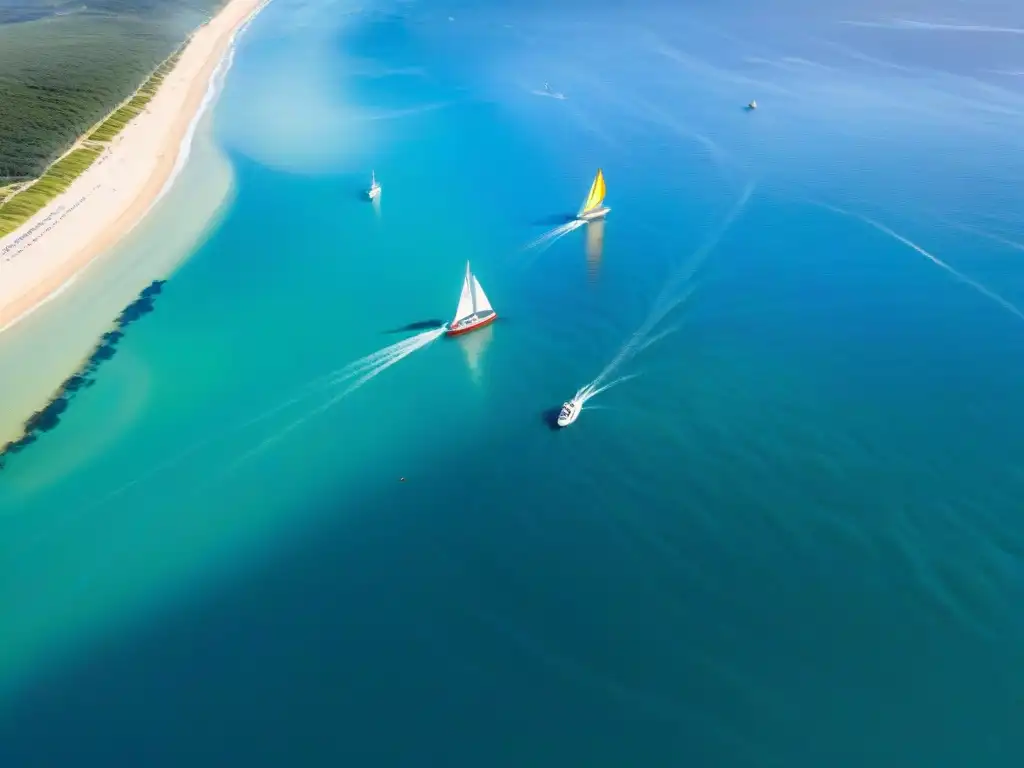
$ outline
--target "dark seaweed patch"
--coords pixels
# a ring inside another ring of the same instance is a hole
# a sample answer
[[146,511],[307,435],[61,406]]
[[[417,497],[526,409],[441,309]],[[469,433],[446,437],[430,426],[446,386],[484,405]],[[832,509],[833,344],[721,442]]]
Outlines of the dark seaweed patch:
[[49,431],[57,426],[61,415],[66,411],[69,401],[67,395],[62,394],[56,397],[42,409],[36,412],[25,422],[24,429],[27,434],[32,434]]
[[77,393],[94,385],[96,372],[102,363],[112,358],[116,353],[118,344],[124,337],[124,329],[154,309],[154,298],[162,292],[165,280],[156,280],[140,292],[138,298],[122,310],[114,324],[114,328],[101,336],[96,346],[80,368],[60,385],[46,406],[32,414],[24,423],[22,436],[8,443],[0,449],[0,471],[4,468],[6,457],[19,452],[36,441],[40,434],[51,431],[59,425],[60,419]]

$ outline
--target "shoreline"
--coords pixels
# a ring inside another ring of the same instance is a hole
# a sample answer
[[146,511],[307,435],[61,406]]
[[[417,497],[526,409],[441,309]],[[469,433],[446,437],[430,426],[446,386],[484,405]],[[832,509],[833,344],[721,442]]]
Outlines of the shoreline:
[[64,290],[99,257],[130,233],[169,190],[187,160],[197,123],[218,92],[220,80],[230,66],[234,40],[271,0],[231,0],[211,19],[193,32],[173,69],[168,74],[143,113],[136,116],[111,143],[102,155],[63,192],[17,229],[0,239],[0,333],[10,329]]

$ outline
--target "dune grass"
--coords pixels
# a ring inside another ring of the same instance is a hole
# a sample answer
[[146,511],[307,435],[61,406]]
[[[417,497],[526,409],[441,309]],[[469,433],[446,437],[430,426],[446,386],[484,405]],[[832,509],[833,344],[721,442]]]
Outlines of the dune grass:
[[73,181],[92,165],[103,152],[108,144],[140,113],[155,95],[166,77],[173,69],[188,41],[161,63],[131,97],[104,120],[81,141],[81,145],[53,163],[40,177],[22,190],[5,195],[4,190],[10,187],[0,187],[0,238],[13,232],[69,187]]
[[4,200],[15,192],[19,185],[17,182],[4,185],[0,185],[0,204],[2,204]]
[[55,163],[37,180],[25,189],[14,195],[0,206],[0,237],[14,231],[56,197],[67,189],[103,152],[103,148],[83,147],[69,153]]
[[184,47],[184,45],[158,67],[128,101],[116,110],[108,117],[91,133],[87,137],[87,141],[98,142],[109,142],[119,134],[133,118],[142,112],[147,104],[155,95],[160,86],[176,64]]

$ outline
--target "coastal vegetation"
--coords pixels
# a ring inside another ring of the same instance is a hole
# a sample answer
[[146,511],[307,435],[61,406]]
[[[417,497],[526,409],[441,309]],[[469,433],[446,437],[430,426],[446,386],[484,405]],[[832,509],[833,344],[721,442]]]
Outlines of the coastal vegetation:
[[102,148],[88,146],[73,150],[55,163],[37,180],[22,191],[13,194],[5,201],[0,203],[0,237],[12,232],[57,196],[66,190],[77,177],[95,161],[102,152]]
[[29,3],[22,0],[0,0],[0,225],[0,238],[16,229],[66,188],[103,153],[104,146],[144,109],[180,56],[186,36],[221,5],[223,0],[109,0],[86,6],[63,0]]
[[99,0],[85,4],[76,0],[0,0],[0,184],[39,177],[46,167],[68,151],[77,140],[137,89],[140,83],[185,40],[189,33],[220,7],[224,0]]
[[174,67],[184,47],[182,46],[163,62],[124,105],[115,110],[109,117],[102,122],[98,128],[88,135],[88,140],[95,142],[109,142],[136,116],[142,112],[148,102],[153,98],[164,79]]

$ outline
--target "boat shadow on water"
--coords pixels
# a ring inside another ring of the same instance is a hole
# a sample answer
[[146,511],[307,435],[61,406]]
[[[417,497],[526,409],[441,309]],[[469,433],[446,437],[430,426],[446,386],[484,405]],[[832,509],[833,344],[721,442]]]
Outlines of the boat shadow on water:
[[540,414],[542,422],[552,431],[558,431],[562,428],[558,427],[557,421],[558,417],[561,410],[561,406],[544,409]]
[[116,320],[113,329],[103,334],[81,367],[61,384],[45,406],[31,415],[24,423],[21,436],[0,447],[0,471],[4,468],[5,461],[13,454],[20,452],[36,441],[41,434],[53,430],[59,425],[61,417],[77,394],[95,384],[95,375],[101,364],[113,358],[128,326],[154,310],[154,298],[160,294],[166,281],[156,280],[140,292],[138,297],[122,311]]
[[553,214],[536,219],[530,222],[532,226],[545,227],[552,227],[559,226],[570,223],[576,219],[578,215],[571,213],[562,213],[558,214]]
[[392,334],[416,331],[421,331],[437,329],[444,325],[446,321],[439,319],[430,319],[428,320],[416,321],[399,327],[393,328],[383,331],[384,334]]
[[[405,325],[385,330],[381,333],[386,335],[411,332],[418,332],[440,328],[445,325],[447,321],[439,319],[431,319],[412,322]],[[496,321],[502,325],[506,325],[510,322],[508,316],[503,314]]]

